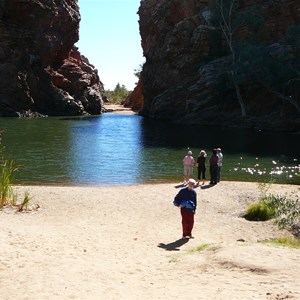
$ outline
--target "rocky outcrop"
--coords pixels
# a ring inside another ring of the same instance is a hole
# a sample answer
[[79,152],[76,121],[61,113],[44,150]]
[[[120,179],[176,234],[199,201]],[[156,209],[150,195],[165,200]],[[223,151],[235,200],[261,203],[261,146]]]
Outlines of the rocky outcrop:
[[142,83],[142,81],[140,80],[132,92],[128,95],[123,104],[125,108],[131,108],[133,111],[138,112],[142,109],[143,105]]
[[[215,0],[142,0],[139,10],[139,21],[143,52],[146,60],[141,73],[142,82],[143,106],[139,114],[154,118],[165,119],[171,122],[192,124],[247,127],[265,129],[293,131],[300,131],[300,86],[293,85],[293,91],[296,95],[291,105],[290,97],[267,88],[253,74],[253,69],[259,69],[259,65],[254,66],[250,58],[243,66],[249,71],[238,70],[236,76],[237,86],[230,81],[228,75],[228,67],[231,56],[225,39],[219,26],[215,20]],[[274,47],[287,57],[286,64],[298,63],[292,66],[299,72],[299,64],[300,48],[284,47],[281,43],[291,25],[300,25],[300,5],[297,0],[259,1],[246,0],[236,1],[235,14],[248,10],[248,15],[255,4],[259,17],[263,21],[259,30],[258,42],[268,46],[271,56]],[[249,32],[247,26],[241,26],[236,39],[240,44],[248,42]],[[245,103],[246,115],[242,116],[241,109],[238,99],[238,92]]]
[[72,115],[95,114],[101,113],[103,105],[101,94],[103,90],[103,85],[100,80],[97,71],[74,45],[79,40],[79,29],[80,15],[77,0],[1,0],[0,5],[0,116],[29,116],[52,115]]

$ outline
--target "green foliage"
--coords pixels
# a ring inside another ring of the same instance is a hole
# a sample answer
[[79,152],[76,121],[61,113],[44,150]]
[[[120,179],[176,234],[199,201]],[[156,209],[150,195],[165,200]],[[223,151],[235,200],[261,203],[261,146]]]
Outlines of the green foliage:
[[113,91],[108,90],[106,93],[110,103],[118,104],[125,100],[126,98],[130,93],[131,92],[126,89],[125,85],[120,85],[120,83],[118,83]]
[[19,168],[19,166],[14,165],[13,161],[3,160],[0,171],[0,208],[3,208],[4,205],[10,203],[14,203],[16,199],[11,187],[14,178],[14,174]]
[[282,229],[286,229],[292,232],[296,236],[300,236],[300,198],[299,194],[300,188],[298,191],[294,191],[288,195],[271,195],[268,197],[271,206],[275,208],[275,216],[276,218],[275,223]]
[[266,195],[266,192],[269,186],[267,185],[261,185],[261,193],[265,195],[265,196],[256,201],[252,203],[248,206],[244,215],[245,219],[252,221],[263,221],[273,219],[280,229],[286,229],[292,232],[296,236],[300,237],[300,189],[294,191],[288,195]]
[[252,203],[247,207],[246,212],[244,215],[244,218],[250,221],[265,221],[274,218],[275,214],[275,209],[270,203],[267,198],[263,198],[259,200]]
[[137,69],[134,69],[134,77],[135,75],[138,79],[138,81],[141,77],[141,73],[143,68],[143,66],[141,63]]
[[[5,159],[2,155],[1,159],[2,163],[0,167],[0,209],[2,209],[5,205],[9,205],[16,206],[17,199],[17,195],[14,192],[12,188],[13,180],[14,180],[14,176],[16,172],[21,167],[13,163],[15,162]],[[19,207],[19,211],[21,211],[28,206],[30,200],[28,192],[26,192],[23,201]],[[4,147],[0,147],[0,153],[3,154],[4,152]]]

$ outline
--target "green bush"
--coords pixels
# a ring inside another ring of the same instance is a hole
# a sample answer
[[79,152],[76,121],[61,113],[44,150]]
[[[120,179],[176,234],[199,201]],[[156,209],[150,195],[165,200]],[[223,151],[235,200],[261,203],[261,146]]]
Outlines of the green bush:
[[113,91],[109,90],[106,91],[107,96],[109,103],[119,104],[126,99],[126,97],[130,94],[130,90],[129,92],[123,84],[121,87],[120,83],[118,83]]
[[275,209],[276,213],[275,217],[276,217],[275,223],[282,229],[286,229],[292,232],[296,236],[300,236],[300,203],[299,194],[300,188],[298,191],[294,191],[288,195],[270,195],[269,198],[270,203]]
[[250,221],[264,221],[269,220],[275,217],[276,213],[275,208],[270,202],[267,198],[261,198],[261,199],[252,203],[248,206],[244,215],[244,218]]
[[296,236],[300,237],[300,197],[299,193],[300,189],[294,191],[288,195],[269,195],[258,200],[252,203],[248,206],[244,215],[242,216],[246,219],[250,221],[264,221],[274,219],[275,224],[277,224],[280,229],[286,229],[292,232]]
[[13,161],[3,160],[0,171],[0,208],[3,208],[4,205],[10,202],[15,202],[15,196],[12,190],[11,185],[13,181],[14,177],[14,173],[18,170],[19,166],[14,165]]

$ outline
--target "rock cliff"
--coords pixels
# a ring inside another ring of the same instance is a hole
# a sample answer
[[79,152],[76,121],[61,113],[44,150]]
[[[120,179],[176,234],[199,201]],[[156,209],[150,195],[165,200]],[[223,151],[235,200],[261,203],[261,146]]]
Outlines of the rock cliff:
[[[142,83],[143,105],[140,114],[154,118],[163,119],[178,123],[240,127],[293,131],[300,131],[300,43],[292,43],[292,39],[287,38],[290,29],[294,29],[294,40],[300,39],[300,4],[298,0],[246,0],[242,1],[224,0],[224,4],[232,4],[232,15],[226,6],[223,20],[221,10],[214,0],[142,0],[138,13],[143,52],[146,60],[141,73]],[[225,27],[228,20],[235,24],[238,30]],[[228,44],[228,33],[232,29],[233,36],[232,43]]]
[[96,70],[74,45],[79,40],[79,29],[80,15],[77,0],[0,0],[0,116],[29,116],[52,115],[71,115],[98,114],[102,112],[103,103],[101,95],[103,87]]

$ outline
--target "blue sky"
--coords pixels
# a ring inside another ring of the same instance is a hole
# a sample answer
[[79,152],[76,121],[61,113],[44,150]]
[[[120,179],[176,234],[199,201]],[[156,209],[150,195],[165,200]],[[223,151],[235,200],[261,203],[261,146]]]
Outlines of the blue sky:
[[118,82],[129,90],[133,90],[137,79],[134,75],[134,69],[138,69],[139,65],[143,64],[145,60],[142,53],[138,21],[139,17],[137,13],[140,4],[140,0],[78,0],[81,15],[80,30],[80,38],[76,45],[81,53],[89,59],[89,62],[97,68],[100,79],[103,83],[106,90],[113,90]]

